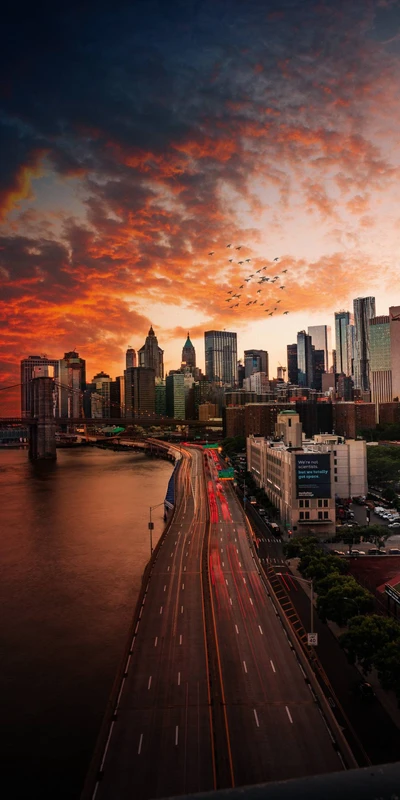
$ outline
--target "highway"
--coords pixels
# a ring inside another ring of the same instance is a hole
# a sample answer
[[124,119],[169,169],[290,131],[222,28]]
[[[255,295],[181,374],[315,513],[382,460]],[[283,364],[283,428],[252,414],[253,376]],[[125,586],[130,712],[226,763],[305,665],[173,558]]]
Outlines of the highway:
[[[193,448],[190,453],[183,451],[183,459],[179,474],[178,506],[175,517],[160,549],[151,574],[140,619],[134,636],[126,670],[127,675],[120,694],[116,716],[102,762],[103,777],[97,785],[93,796],[98,800],[121,800],[134,797],[138,800],[215,789],[212,738],[212,730],[202,597],[201,554],[208,510],[204,501],[204,482],[201,453]],[[185,498],[180,505],[179,495]]]
[[342,770],[343,766],[333,745],[330,733],[271,601],[267,595],[249,544],[243,512],[228,481],[219,483],[217,477],[218,457],[211,453],[204,457],[208,463],[206,474],[211,513],[210,566],[215,622],[221,669],[232,769],[232,782],[236,786]]

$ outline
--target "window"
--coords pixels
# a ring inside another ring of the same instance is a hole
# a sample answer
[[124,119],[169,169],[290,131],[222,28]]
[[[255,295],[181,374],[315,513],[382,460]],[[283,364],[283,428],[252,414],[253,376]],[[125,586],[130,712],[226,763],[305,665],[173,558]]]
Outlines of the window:
[[323,519],[323,513],[322,511],[318,511],[318,519],[321,520]]
[[337,474],[337,467],[334,467],[334,473]]
[[320,499],[318,499],[318,508],[321,508],[322,506],[322,500]]
[[324,519],[328,519],[329,517],[329,513],[328,511],[324,511],[323,513],[324,515]]
[[299,502],[299,507],[302,508],[304,507],[304,502],[305,501],[301,500]]
[[337,458],[334,458],[334,465],[337,465]]
[[300,512],[299,516],[302,521],[304,518],[304,512],[302,512],[304,511]]
[[324,507],[328,507],[328,499],[324,499],[323,503]]
[[306,520],[310,519],[310,512],[306,511],[305,514],[305,518]]
[[307,508],[311,507],[310,506],[310,502],[309,500],[305,500],[304,502],[304,506]]
[[335,449],[333,452],[334,456],[336,456],[337,455],[337,451]]
[[334,480],[336,483],[338,479],[336,475],[335,475]]

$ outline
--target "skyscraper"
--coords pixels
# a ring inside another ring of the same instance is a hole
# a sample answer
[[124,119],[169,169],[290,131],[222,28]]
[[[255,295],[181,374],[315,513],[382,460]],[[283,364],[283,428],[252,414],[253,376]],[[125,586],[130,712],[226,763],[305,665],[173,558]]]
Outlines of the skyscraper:
[[126,352],[126,369],[135,367],[137,366],[136,351],[130,346],[129,346]]
[[353,346],[353,315],[347,311],[340,311],[335,313],[335,328],[336,350],[336,372],[345,374],[347,376],[352,376]]
[[182,350],[182,367],[187,370],[190,371],[196,367],[196,354],[195,349],[190,339],[189,331],[188,334],[187,339]]
[[146,336],[145,344],[138,350],[139,363],[139,367],[143,367],[149,369],[154,369],[156,378],[164,379],[163,350],[158,345],[158,340],[151,325],[147,338]]
[[84,359],[80,358],[76,351],[72,351],[64,354],[64,358],[59,361],[59,414],[60,418],[82,417],[83,408],[83,393],[86,387],[86,364]]
[[396,399],[400,400],[400,306],[393,306],[389,308],[391,360],[392,380],[392,385],[393,399]]
[[245,378],[249,378],[253,373],[263,372],[268,379],[269,366],[268,361],[268,352],[263,350],[252,349],[244,351]]
[[141,367],[136,367],[125,370],[125,411],[126,417],[143,416],[155,414],[155,372],[153,368]]
[[312,343],[316,351],[322,350],[324,353],[324,369],[321,371],[329,372],[332,365],[332,355],[331,332],[331,327],[327,325],[308,326],[308,335],[310,335],[312,339]]
[[233,332],[223,331],[208,331],[204,333],[205,339],[205,367],[208,380],[221,386],[235,387],[237,383],[237,334]]
[[376,316],[375,301],[374,297],[355,298],[353,302],[354,308],[354,322],[355,330],[354,353],[354,388],[367,393],[370,389],[370,376],[369,378],[370,367],[369,319]]
[[[31,414],[31,398],[30,387],[34,369],[38,367],[42,368],[44,376],[50,377],[54,377],[55,382],[58,382],[59,370],[59,360],[49,358],[45,355],[41,356],[37,356],[33,355],[21,360],[20,365],[21,389],[21,417],[29,417]],[[58,403],[58,389],[54,390],[54,409],[55,415],[57,415]]]
[[326,351],[317,349],[312,345],[312,354],[313,376],[313,383],[312,387],[318,391],[322,391],[322,376],[325,371],[325,365]]
[[166,408],[167,416],[176,419],[185,419],[185,396],[184,373],[175,373],[167,376],[166,379]]
[[379,403],[392,401],[392,380],[391,357],[390,322],[389,316],[380,316],[369,319],[370,368],[371,402],[375,403],[377,411],[377,419],[378,413]]
[[288,382],[292,384],[297,385],[298,381],[298,374],[297,351],[297,343],[287,345],[287,360],[288,378]]
[[311,337],[304,331],[302,331],[297,334],[297,351],[298,373],[298,385],[304,387],[313,387],[313,367],[312,344]]

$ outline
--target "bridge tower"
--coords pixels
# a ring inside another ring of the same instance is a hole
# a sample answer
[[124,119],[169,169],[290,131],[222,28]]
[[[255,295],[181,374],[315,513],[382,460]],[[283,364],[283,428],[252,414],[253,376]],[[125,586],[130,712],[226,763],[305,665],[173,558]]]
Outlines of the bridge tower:
[[53,400],[54,382],[53,378],[41,376],[32,378],[30,385],[30,400],[31,416],[29,446],[29,458],[32,460],[56,460],[55,420],[53,410]]

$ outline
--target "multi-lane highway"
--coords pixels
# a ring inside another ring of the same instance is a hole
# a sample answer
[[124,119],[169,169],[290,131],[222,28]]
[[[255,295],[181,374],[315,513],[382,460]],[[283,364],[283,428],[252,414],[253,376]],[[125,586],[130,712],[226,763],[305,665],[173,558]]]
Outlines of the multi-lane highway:
[[236,785],[240,785],[329,772],[342,769],[343,765],[333,745],[331,735],[293,650],[290,645],[273,604],[268,597],[249,544],[243,512],[229,483],[217,481],[217,457],[207,454],[208,491],[211,510],[210,566],[216,626],[226,711],[233,780]]
[[206,651],[201,566],[201,555],[208,510],[204,501],[204,483],[201,452],[192,449],[190,454],[184,451],[179,475],[178,508],[170,529],[160,549],[151,574],[126,669],[127,675],[120,693],[114,722],[102,762],[102,777],[95,790],[96,800],[133,798],[154,798],[215,788],[211,719]]
[[177,510],[152,567],[129,652],[124,675],[99,768],[100,777],[91,796],[97,800],[136,798],[140,800],[329,772],[344,768],[327,725],[262,581],[249,543],[247,523],[231,486],[217,480],[217,456],[192,448],[184,450],[178,479]]

